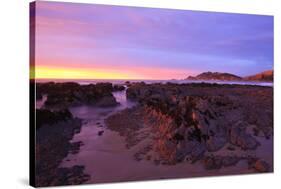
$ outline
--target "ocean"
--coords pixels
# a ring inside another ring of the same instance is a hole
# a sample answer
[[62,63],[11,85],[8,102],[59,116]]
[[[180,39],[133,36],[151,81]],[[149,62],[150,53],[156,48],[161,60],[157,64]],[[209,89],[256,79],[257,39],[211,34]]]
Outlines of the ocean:
[[144,82],[148,84],[157,83],[162,83],[164,84],[169,82],[172,83],[182,84],[187,83],[203,83],[201,82],[207,83],[226,84],[234,84],[245,85],[249,85],[266,86],[273,87],[273,82],[250,81],[228,81],[208,80],[137,80],[133,80],[119,79],[121,80],[113,79],[36,79],[36,82],[42,83],[47,82],[76,82],[80,84],[81,85],[94,84],[102,82],[109,82],[113,84],[123,84],[127,81],[132,82]]

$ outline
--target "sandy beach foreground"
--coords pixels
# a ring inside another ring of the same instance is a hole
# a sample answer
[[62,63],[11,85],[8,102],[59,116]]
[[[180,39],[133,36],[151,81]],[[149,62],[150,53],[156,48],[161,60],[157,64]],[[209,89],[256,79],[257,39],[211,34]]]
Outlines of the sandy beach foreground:
[[36,155],[37,159],[36,166],[37,174],[36,182],[38,186],[60,185],[86,183],[92,183],[174,178],[267,172],[273,172],[273,88],[260,86],[196,83],[198,84],[176,84],[170,83],[162,84],[129,83],[122,85],[113,85],[109,83],[82,85],[75,83],[37,83],[37,113],[38,119],[36,131],[37,135]]

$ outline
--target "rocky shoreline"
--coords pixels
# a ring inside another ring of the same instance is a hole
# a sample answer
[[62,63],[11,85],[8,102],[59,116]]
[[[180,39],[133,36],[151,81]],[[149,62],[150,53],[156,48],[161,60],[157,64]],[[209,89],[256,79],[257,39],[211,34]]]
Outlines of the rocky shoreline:
[[241,168],[241,172],[251,170],[250,172],[273,172],[273,154],[272,149],[264,152],[264,158],[255,152],[263,147],[263,141],[269,141],[273,144],[273,89],[270,87],[231,85],[203,84],[149,84],[139,83],[130,86],[127,91],[127,98],[140,102],[138,106],[130,110],[126,110],[110,117],[106,121],[108,127],[126,137],[127,147],[134,145],[139,141],[143,140],[138,130],[145,128],[151,129],[149,133],[143,134],[143,138],[150,137],[152,139],[145,148],[135,155],[137,160],[148,160],[153,161],[157,164],[162,164],[173,165],[181,162],[194,163],[198,161],[202,162],[206,170],[219,169],[223,167],[235,166],[240,161],[246,161],[248,166]]
[[[173,172],[161,174],[163,178],[185,177],[194,176],[235,174],[265,172],[273,172],[273,88],[257,86],[200,83],[194,84],[184,84],[162,83],[147,84],[143,82],[130,83],[128,82],[123,85],[114,85],[110,83],[101,83],[85,85],[70,82],[66,83],[38,83],[36,89],[36,99],[41,99],[40,109],[36,109],[36,186],[68,185],[85,183],[96,180],[90,171],[86,173],[86,168],[83,162],[79,163],[73,162],[67,167],[60,167],[62,162],[67,161],[70,154],[78,155],[83,144],[81,137],[72,143],[73,136],[80,133],[83,123],[97,117],[97,115],[84,119],[75,117],[69,110],[73,108],[86,106],[99,109],[103,108],[108,113],[120,105],[112,94],[117,91],[123,91],[129,101],[133,101],[136,105],[122,110],[118,109],[104,120],[105,125],[102,130],[97,129],[97,133],[92,133],[101,138],[108,135],[110,129],[122,136],[117,140],[126,139],[118,146],[124,146],[128,152],[124,158],[133,158],[133,162],[130,162],[130,169],[134,170],[137,162],[151,162],[153,166],[174,166]],[[194,166],[193,174],[189,173],[190,170],[176,172],[181,167],[175,167],[184,163],[190,169]],[[109,138],[104,141],[115,143],[116,138]],[[145,169],[152,170],[157,168],[149,166],[145,163]],[[157,178],[157,175],[151,175],[146,179]],[[96,160],[102,161],[99,157],[95,154]],[[138,171],[142,178],[147,178]],[[87,129],[93,129],[88,124]],[[95,166],[89,169],[95,171]],[[92,127],[99,127],[98,123]],[[137,169],[141,169],[140,164]],[[161,172],[161,167],[157,171]]]
[[112,94],[113,91],[117,91],[124,90],[124,86],[114,85],[110,83],[101,83],[85,85],[81,85],[77,83],[73,82],[57,83],[51,82],[46,83],[40,83],[36,84],[36,99],[38,100],[42,99],[43,95],[47,95],[47,99],[44,104],[44,107],[49,108],[61,109],[70,107],[74,106],[89,105],[100,107],[110,107],[117,106],[118,103]]
[[[46,83],[36,83],[36,100],[41,100],[41,107],[36,110],[36,172],[35,182],[37,187],[67,185],[74,185],[84,183],[90,179],[90,175],[85,174],[84,171],[85,167],[82,165],[75,165],[71,167],[60,167],[61,162],[67,157],[69,153],[74,154],[78,153],[81,145],[83,145],[82,141],[76,142],[71,142],[74,135],[80,132],[82,125],[82,119],[74,117],[68,109],[76,106],[87,105],[100,108],[117,106],[119,104],[113,96],[112,92],[117,91],[121,91],[125,89],[125,87],[121,85],[113,85],[110,83],[101,83],[86,85],[82,85],[73,82],[59,83],[50,82]],[[42,101],[44,96],[46,96],[45,101]]]
[[79,149],[82,144],[81,142],[74,143],[70,142],[72,138],[75,134],[80,132],[81,126],[81,120],[72,116],[72,115],[68,110],[52,111],[44,109],[37,109],[36,112],[37,117],[36,128],[36,180],[35,178],[36,187],[54,186],[61,185],[68,185],[79,184],[83,183],[89,179],[89,175],[83,174],[84,166],[77,165],[70,168],[65,168],[59,167],[62,159],[66,157],[69,152],[74,154],[79,152]]

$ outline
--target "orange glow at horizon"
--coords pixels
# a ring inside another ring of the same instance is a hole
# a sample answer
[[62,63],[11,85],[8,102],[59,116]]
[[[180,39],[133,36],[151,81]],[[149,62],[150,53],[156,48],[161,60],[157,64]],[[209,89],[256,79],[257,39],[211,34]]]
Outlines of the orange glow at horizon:
[[31,76],[32,77],[36,76],[34,77],[37,79],[130,79],[133,77],[128,74],[115,72],[114,71],[89,69],[81,68],[64,68],[48,67],[36,66],[35,71],[35,75]]
[[[31,71],[30,78],[33,79],[144,79],[142,80],[151,79],[161,80],[174,79],[182,79],[186,77],[187,72],[183,70],[174,70],[162,68],[161,69],[157,68],[146,68],[128,67],[127,69],[121,68],[110,69],[108,68],[99,68],[81,67],[82,68],[75,67],[66,67],[44,66],[37,66],[31,67]],[[176,76],[178,77],[172,77],[172,75]]]

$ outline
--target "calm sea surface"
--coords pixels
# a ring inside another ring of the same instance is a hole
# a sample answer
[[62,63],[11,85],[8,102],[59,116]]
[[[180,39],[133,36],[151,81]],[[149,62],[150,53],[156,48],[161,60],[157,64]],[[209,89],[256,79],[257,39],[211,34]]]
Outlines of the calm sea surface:
[[226,81],[206,80],[122,80],[100,79],[85,80],[83,79],[36,79],[37,82],[51,82],[49,81],[58,82],[76,82],[82,85],[99,83],[100,82],[109,82],[115,84],[123,84],[127,81],[132,82],[144,82],[148,84],[155,83],[163,83],[163,84],[168,82],[173,83],[183,84],[184,83],[203,83],[201,82],[208,83],[227,84],[232,84],[249,85],[268,86],[274,87],[273,86],[273,82],[268,82],[248,81]]

